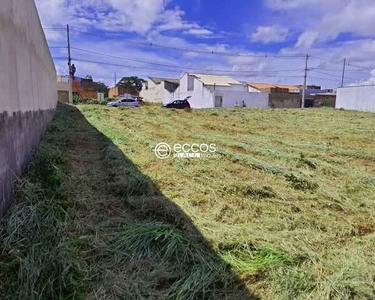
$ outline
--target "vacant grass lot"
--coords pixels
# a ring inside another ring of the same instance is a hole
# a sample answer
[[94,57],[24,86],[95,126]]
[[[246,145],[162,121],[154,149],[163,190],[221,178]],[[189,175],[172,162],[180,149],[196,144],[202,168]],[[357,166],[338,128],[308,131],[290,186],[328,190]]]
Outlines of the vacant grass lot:
[[[326,109],[295,110],[247,109],[216,109],[185,111],[166,110],[153,106],[147,106],[140,109],[110,109],[98,106],[80,105],[79,109],[91,124],[111,139],[136,166],[154,182],[163,194],[176,204],[192,219],[195,226],[216,251],[243,279],[250,290],[265,298],[272,299],[375,299],[375,294],[375,151],[375,114]],[[174,143],[216,143],[219,155],[215,158],[203,159],[170,159],[162,161],[156,158],[151,149],[160,142]]]
[[[79,105],[76,107],[60,106],[56,117],[25,179],[19,182],[16,202],[2,222],[0,230],[0,292],[8,299],[152,299],[375,299],[375,119],[375,114],[326,109],[286,110],[256,109],[218,109],[183,111],[161,109],[156,106],[144,106],[138,109],[108,108],[92,105]],[[200,159],[158,159],[152,150],[159,142],[217,144],[217,157]]]

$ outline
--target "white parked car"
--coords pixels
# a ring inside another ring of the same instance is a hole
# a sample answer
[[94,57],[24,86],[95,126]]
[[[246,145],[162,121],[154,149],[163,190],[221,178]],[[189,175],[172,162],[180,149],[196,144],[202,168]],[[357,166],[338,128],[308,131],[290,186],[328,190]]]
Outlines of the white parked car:
[[127,98],[121,98],[117,100],[112,102],[107,103],[107,107],[140,107],[140,104],[138,100]]

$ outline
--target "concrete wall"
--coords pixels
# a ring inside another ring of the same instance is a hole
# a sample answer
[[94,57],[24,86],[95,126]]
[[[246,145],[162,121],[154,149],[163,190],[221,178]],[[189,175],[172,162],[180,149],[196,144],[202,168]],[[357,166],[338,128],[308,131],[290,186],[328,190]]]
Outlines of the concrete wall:
[[336,108],[342,108],[350,110],[357,110],[362,111],[375,112],[375,86],[360,86],[358,87],[349,87],[339,88],[337,92]]
[[40,22],[38,14],[33,0],[1,0],[0,11],[0,136],[0,213],[4,212],[11,198],[13,183],[15,176],[20,176],[27,165],[33,151],[38,144],[44,131],[54,114],[57,101],[57,94],[56,71]]
[[179,91],[178,87],[175,92],[170,92],[165,88],[166,82],[164,81],[160,82],[162,83],[157,84],[149,78],[146,86],[146,84],[143,85],[143,89],[140,93],[140,97],[142,97],[145,102],[162,103],[166,104],[174,100],[181,100],[177,97],[179,97]]
[[[129,92],[125,89],[120,87],[112,87],[114,88],[110,88],[109,93],[109,98],[115,98],[117,97],[125,94]],[[97,97],[96,95],[95,98]]]
[[215,92],[215,96],[222,96],[223,98],[223,107],[230,107],[243,106],[244,102],[246,107],[268,107],[269,102],[269,98],[267,93],[249,92],[243,92],[232,91],[228,92]]
[[301,95],[293,93],[270,93],[269,96],[269,106],[272,108],[300,108],[302,99]]

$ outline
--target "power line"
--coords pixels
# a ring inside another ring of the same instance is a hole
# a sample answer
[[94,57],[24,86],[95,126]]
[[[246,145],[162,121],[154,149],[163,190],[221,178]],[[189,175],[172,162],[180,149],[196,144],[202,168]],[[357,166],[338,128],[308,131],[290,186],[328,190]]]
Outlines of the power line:
[[[246,54],[225,52],[212,50],[201,50],[185,48],[150,42],[134,40],[123,38],[88,32],[70,28],[70,30],[78,33],[107,38],[108,39],[120,40],[132,44],[136,44],[151,47],[155,47],[163,49],[168,49],[177,51],[181,51],[194,53],[214,55],[222,56],[241,57],[266,58],[280,58],[291,59],[302,58],[305,56],[299,55],[288,55],[266,54],[262,55],[250,54]],[[43,28],[50,30],[63,30],[60,28]]]
[[369,71],[371,71],[375,68],[368,66],[370,67],[364,67],[351,64],[353,63],[349,63],[346,65],[350,66],[362,69]]
[[[311,69],[318,70],[322,70],[333,71],[342,72],[342,68],[340,71],[340,69],[336,69],[322,68],[316,67]],[[369,73],[370,71],[369,69],[368,71],[362,70],[364,71],[358,70],[345,70],[345,73],[349,72],[362,73]]]
[[124,57],[111,55],[95,51],[82,49],[74,47],[70,47],[72,49],[84,52],[107,57],[112,58],[120,59],[128,61],[140,63],[153,65],[172,68],[184,70],[188,69],[192,70],[196,70],[212,72],[233,73],[231,74],[240,73],[269,73],[286,72],[290,72],[303,71],[303,69],[278,70],[266,70],[260,71],[260,70],[238,71],[234,70],[214,69],[201,68],[191,67],[185,68],[187,67],[182,67],[174,65],[163,64],[159,63],[155,63],[139,60],[132,59]]
[[340,64],[340,66],[342,62],[340,61],[341,62],[329,60],[324,59],[314,56],[309,56],[314,60],[316,60],[325,62],[335,64]]
[[326,78],[318,77],[310,76],[309,78],[315,79],[318,80],[324,80],[333,81],[338,83],[339,82],[338,78],[337,80]]
[[[134,66],[120,64],[110,63],[100,61],[96,61],[72,58],[73,61],[81,62],[85,63],[89,63],[105,65],[112,66],[123,67],[128,68],[141,69],[157,71],[168,72],[181,74],[185,72],[182,71],[168,70],[163,69],[153,68]],[[270,78],[274,77],[293,78],[300,78],[300,76],[296,76],[290,75],[282,76],[268,75],[250,76],[243,76],[245,77],[261,77]],[[61,59],[67,59],[65,58],[60,58]],[[54,59],[58,59],[58,58],[54,58]],[[216,74],[219,75],[221,74]]]
[[64,30],[65,32],[66,28],[64,27],[43,27],[44,30]]
[[[343,61],[336,61],[328,60],[313,56],[311,56],[312,59],[329,63],[333,64],[337,64],[341,65]],[[345,65],[352,67],[366,70],[370,71],[375,68],[370,67],[372,66],[364,67],[360,66],[352,64],[353,63],[348,63]],[[352,71],[354,71],[355,70],[350,70]],[[348,71],[350,71],[349,70],[345,70]]]
[[[78,33],[101,37],[118,40],[132,44],[135,44],[152,47],[156,47],[164,49],[168,49],[172,50],[189,52],[194,53],[214,55],[224,56],[239,57],[267,58],[284,59],[291,59],[304,58],[304,55],[289,55],[267,54],[261,55],[251,54],[247,54],[223,52],[211,50],[200,50],[178,47],[150,42],[141,41],[111,36],[89,32],[70,28],[70,30]],[[333,64],[342,64],[342,61],[336,61],[324,59],[314,56],[310,56],[311,59]],[[370,66],[366,67],[355,65],[351,63],[347,63],[347,66],[369,71],[375,69]],[[49,30],[65,30],[65,28],[55,27],[51,27],[42,29]],[[346,70],[346,72],[353,71],[355,70]]]
[[[314,70],[313,68],[311,71],[317,73],[329,76],[335,77],[342,78],[342,76],[328,73],[323,72]],[[356,80],[362,80],[358,78],[356,78],[346,77],[345,75],[346,80],[347,79]]]

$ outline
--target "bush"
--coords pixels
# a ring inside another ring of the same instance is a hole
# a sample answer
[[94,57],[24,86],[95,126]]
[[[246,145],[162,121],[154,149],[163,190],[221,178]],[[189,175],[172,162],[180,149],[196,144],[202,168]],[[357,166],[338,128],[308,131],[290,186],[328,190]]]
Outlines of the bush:
[[73,94],[73,104],[75,105],[79,104],[81,100],[79,96],[75,94],[74,96]]

